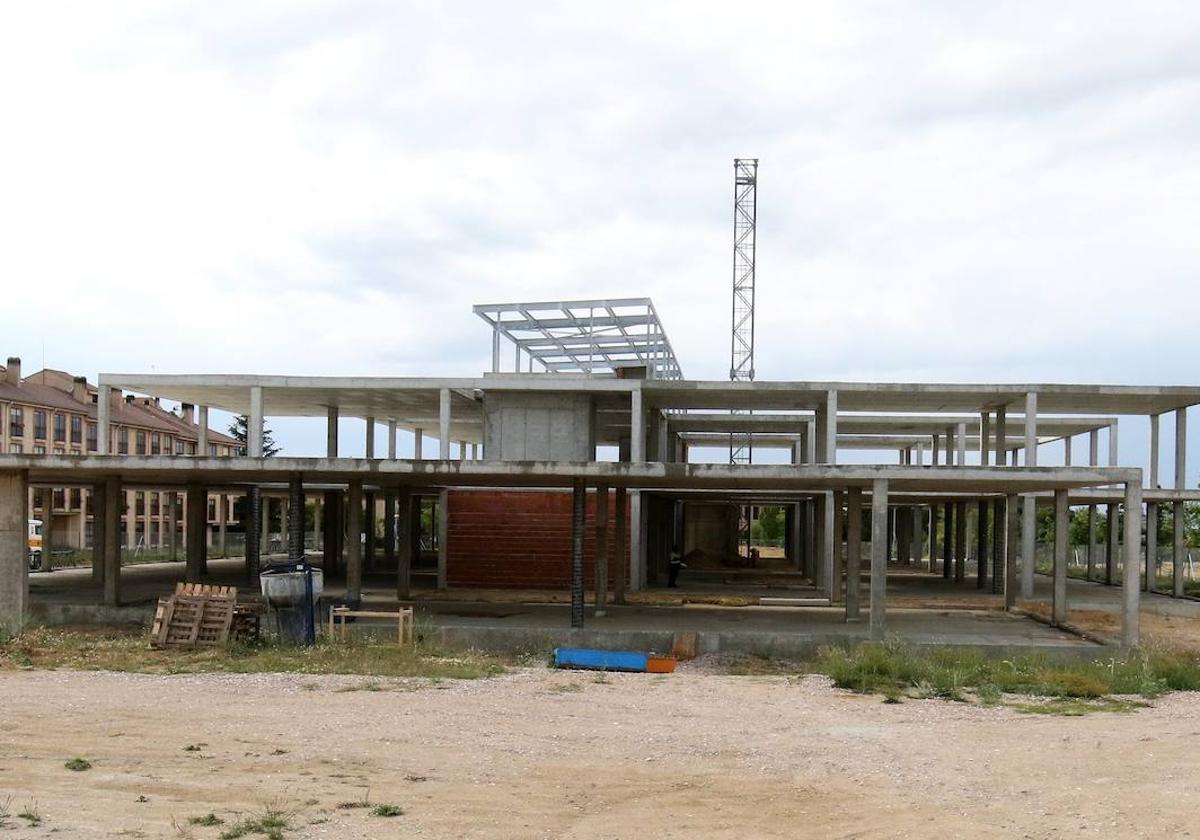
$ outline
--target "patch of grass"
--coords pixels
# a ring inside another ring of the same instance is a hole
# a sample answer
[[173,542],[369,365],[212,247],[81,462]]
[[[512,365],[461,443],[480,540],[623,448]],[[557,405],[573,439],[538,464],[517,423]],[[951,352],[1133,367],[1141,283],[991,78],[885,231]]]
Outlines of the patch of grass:
[[23,811],[17,814],[18,818],[26,820],[30,827],[37,827],[43,822],[43,818],[35,803],[30,803],[25,806]]
[[293,812],[284,810],[276,806],[267,806],[261,813],[241,819],[220,834],[220,840],[234,840],[250,835],[264,835],[270,840],[282,840],[285,831],[291,828],[290,822],[294,816]]
[[744,655],[727,660],[724,664],[724,671],[730,675],[747,676],[794,675],[804,670],[796,663],[761,655]]
[[147,648],[145,632],[142,628],[77,628],[35,628],[0,642],[0,671],[32,668],[117,671],[143,673],[174,674],[215,672],[242,673],[354,674],[383,677],[420,677],[432,679],[479,679],[503,673],[508,659],[485,653],[426,644],[401,647],[387,640],[363,637],[344,642],[319,641],[313,647],[296,647],[279,644],[250,645],[234,643],[221,647],[186,650],[155,650]]
[[401,816],[405,813],[403,808],[397,805],[391,804],[386,804],[380,803],[370,810],[370,815],[376,817],[396,817]]
[[79,772],[85,771],[91,769],[92,765],[91,762],[86,759],[79,757],[74,757],[65,762],[64,767],[69,770]]
[[360,691],[377,692],[388,690],[379,681],[367,681],[367,682],[339,687],[336,691],[339,693],[344,693]]
[[[1105,659],[1086,661],[1064,660],[1037,653],[998,660],[976,650],[947,648],[919,654],[897,642],[864,643],[854,648],[823,647],[810,665],[811,671],[829,676],[837,687],[894,698],[901,696],[966,700],[970,691],[984,705],[999,704],[1004,693],[1068,700],[1105,701],[1112,695],[1154,698],[1169,690],[1192,690],[1200,688],[1200,653],[1165,650],[1138,650]],[[1063,709],[1107,710],[1104,703],[1064,704]]]
[[1042,703],[1023,703],[1011,704],[1011,708],[1023,713],[1075,717],[1094,712],[1108,712],[1125,713],[1145,707],[1146,703],[1112,698],[1102,698],[1090,700],[1071,698],[1054,698]]
[[201,816],[188,817],[188,823],[191,825],[209,827],[217,826],[224,824],[224,820],[211,812]]
[[568,693],[579,692],[583,690],[583,686],[579,683],[559,683],[549,687],[548,691],[555,693]]

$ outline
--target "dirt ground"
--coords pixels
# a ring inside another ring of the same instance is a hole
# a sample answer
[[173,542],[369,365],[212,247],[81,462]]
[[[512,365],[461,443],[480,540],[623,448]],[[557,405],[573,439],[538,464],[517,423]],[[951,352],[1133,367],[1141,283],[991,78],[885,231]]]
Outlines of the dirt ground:
[[[362,677],[291,675],[155,675],[40,671],[0,673],[0,804],[9,803],[3,837],[120,837],[215,838],[238,817],[274,804],[294,812],[286,837],[339,838],[444,837],[530,838],[981,837],[1175,837],[1188,835],[1200,797],[1194,783],[1200,768],[1200,694],[1177,693],[1131,714],[1098,713],[1079,718],[1048,717],[938,700],[910,700],[896,706],[832,689],[823,677],[727,677],[694,664],[671,676],[609,675],[527,668],[479,681],[373,680]],[[406,814],[390,818],[336,805],[363,799],[402,806]],[[226,825],[194,828],[187,820],[213,811]],[[76,755],[92,761],[92,769],[73,773],[63,763]],[[36,829],[15,815],[32,807],[43,819]]]

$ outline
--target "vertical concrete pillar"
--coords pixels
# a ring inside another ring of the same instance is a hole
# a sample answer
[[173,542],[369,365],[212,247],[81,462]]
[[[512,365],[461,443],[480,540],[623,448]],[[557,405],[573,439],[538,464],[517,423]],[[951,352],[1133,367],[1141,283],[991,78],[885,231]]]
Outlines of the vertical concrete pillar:
[[[1186,560],[1185,547],[1185,507],[1183,501],[1174,501],[1173,506],[1173,570],[1172,593],[1175,598],[1184,597],[1184,568]],[[1175,411],[1175,439],[1174,488],[1179,491],[1184,490],[1186,485],[1187,408],[1180,408]]]
[[99,481],[91,487],[91,507],[93,526],[92,581],[97,584],[103,585],[104,575],[105,528],[107,523],[106,513],[108,500],[105,483]]
[[414,496],[411,488],[403,487],[396,493],[396,517],[400,524],[396,557],[397,581],[397,599],[406,600],[410,597],[411,587],[410,579],[412,558],[418,543],[413,527],[414,518]]
[[1030,494],[1024,497],[1022,513],[1022,526],[1021,539],[1022,543],[1021,558],[1021,599],[1028,600],[1032,598],[1034,587],[1034,576],[1036,564],[1036,497]]
[[396,543],[397,531],[396,527],[397,509],[397,494],[395,489],[387,488],[384,492],[383,514],[384,518],[384,565],[387,570],[396,568]]
[[1019,496],[1009,494],[1005,500],[1006,538],[1005,545],[1004,596],[1005,609],[1010,610],[1014,608],[1016,603],[1018,590],[1018,548],[1020,537],[1020,520],[1018,510]]
[[302,474],[296,473],[289,477],[288,500],[289,520],[290,526],[287,530],[287,552],[289,561],[301,562],[305,556],[305,532],[304,528],[305,512],[305,494]]
[[990,584],[990,590],[992,594],[1001,594],[1004,590],[1004,579],[1006,559],[1006,539],[1007,533],[1005,507],[1005,500],[1001,498],[992,500],[992,574]]
[[179,504],[178,493],[172,489],[166,493],[167,537],[168,555],[171,562],[178,560],[178,534],[177,529]]
[[439,395],[439,458],[447,461],[450,457],[451,409],[451,393],[449,388],[441,388]]
[[347,505],[346,601],[353,603],[361,602],[362,592],[363,557],[362,548],[363,500],[363,488],[361,479],[350,479],[348,484]]
[[261,386],[253,386],[250,390],[250,410],[247,427],[247,456],[255,458],[263,458],[264,410],[263,390]]
[[208,416],[208,406],[201,405],[197,407],[197,439],[196,456],[203,458],[209,456],[209,439]]
[[376,422],[374,417],[364,417],[365,433],[364,450],[366,459],[375,459],[375,430]]
[[831,604],[840,602],[842,598],[843,554],[843,537],[845,524],[844,503],[845,492],[841,491],[835,491],[830,494],[833,513],[831,526],[833,559],[830,582],[830,598]]
[[1072,435],[1064,435],[1063,439],[1064,451],[1064,466],[1068,467],[1072,466]]
[[603,484],[596,487],[594,522],[595,530],[595,570],[594,575],[595,597],[595,616],[602,617],[606,614],[609,566],[609,554],[608,525],[609,519],[608,506],[609,488]]
[[224,558],[228,556],[227,547],[227,527],[230,517],[230,498],[226,493],[222,492],[216,495],[216,511],[218,526],[218,541],[217,552],[219,557]]
[[827,491],[821,494],[822,501],[821,514],[822,518],[821,533],[822,540],[821,573],[819,585],[832,602],[835,598],[836,586],[835,547],[836,543],[834,527],[834,496],[832,492]]
[[207,518],[207,501],[204,487],[197,483],[189,483],[186,490],[186,518],[185,577],[188,582],[200,582],[206,573],[207,548],[205,537],[205,529]]
[[121,554],[120,521],[124,498],[119,477],[111,475],[106,481],[105,493],[106,499],[104,533],[105,542],[104,565],[104,603],[109,606],[116,606],[120,605],[121,589]]
[[500,332],[498,327],[494,327],[492,339],[492,372],[496,373],[500,371]]
[[1025,398],[1025,467],[1037,467],[1038,422],[1037,417],[1038,396],[1036,392],[1028,392]]
[[423,460],[423,429],[419,427],[413,429],[414,439],[414,460]]
[[949,501],[943,504],[943,556],[942,573],[943,579],[950,579],[952,575],[953,555],[952,541],[954,533],[954,515],[955,505]]
[[846,581],[845,616],[847,622],[856,622],[860,620],[860,599],[862,552],[861,547],[862,525],[862,505],[863,493],[861,488],[853,487],[847,491],[847,559],[846,563],[847,573]]
[[290,493],[288,499],[280,499],[278,503],[280,523],[280,545],[281,549],[285,554],[289,554],[291,544],[289,526],[290,498]]
[[869,633],[872,640],[883,640],[886,630],[886,592],[888,525],[888,483],[886,479],[875,479],[872,484],[872,545],[870,595]]
[[257,486],[248,487],[245,497],[246,520],[243,524],[245,540],[244,570],[248,584],[252,589],[257,588],[255,583],[258,579],[264,547],[262,523],[266,518],[264,510],[261,488]]
[[991,431],[990,426],[990,412],[985,410],[980,413],[980,425],[979,448],[980,466],[987,466],[989,462],[989,447]]
[[1160,456],[1160,415],[1153,414],[1149,416],[1150,435],[1149,472],[1148,487],[1152,489],[1160,488],[1159,476]]
[[28,521],[29,517],[27,475],[23,472],[7,472],[0,475],[0,629],[13,635],[23,629],[29,602],[28,577]]
[[[136,491],[125,491],[125,547],[130,550],[137,548],[136,537],[136,523],[137,519],[136,502]],[[47,534],[49,529],[49,523],[47,523]]]
[[439,591],[448,588],[448,538],[449,500],[448,491],[444,489],[438,494],[438,515],[437,519],[438,537],[437,570],[437,584]]
[[1119,422],[1115,421],[1108,426],[1108,466],[1117,466],[1119,459],[1119,446],[1118,423]]
[[989,505],[986,499],[981,498],[976,501],[976,565],[977,569],[976,580],[976,587],[983,590],[987,584],[987,568],[989,533],[990,529],[989,522]]
[[1113,585],[1115,574],[1115,560],[1117,545],[1117,523],[1119,515],[1117,504],[1106,504],[1107,527],[1106,542],[1104,584]]
[[996,418],[994,434],[995,434],[995,447],[994,458],[996,466],[1007,466],[1007,449],[1006,445],[1007,439],[1007,407],[1002,405],[997,407],[995,414]]
[[1150,502],[1146,504],[1146,520],[1145,533],[1146,555],[1144,585],[1146,592],[1152,592],[1156,589],[1158,569],[1158,553],[1157,544],[1159,516],[1157,503]]
[[363,520],[364,540],[364,569],[368,571],[374,571],[376,562],[376,527],[377,515],[375,490],[364,491],[364,516]]
[[1123,593],[1122,640],[1124,646],[1131,647],[1138,645],[1140,640],[1139,615],[1140,606],[1139,573],[1139,559],[1141,547],[1141,512],[1143,493],[1140,481],[1130,481],[1125,484],[1125,499]]
[[260,513],[259,520],[260,540],[259,544],[261,555],[265,556],[269,554],[271,549],[270,543],[271,499],[261,495],[261,489],[259,489],[260,501],[259,505]]
[[817,410],[816,420],[817,428],[817,462],[824,464],[837,464],[837,425],[838,395],[836,390],[828,390],[824,400]]
[[312,524],[312,539],[315,552],[320,552],[323,550],[322,527],[324,513],[323,504],[323,497],[319,495],[314,498],[314,514]]
[[966,553],[967,545],[967,505],[966,500],[955,502],[955,517],[954,579],[958,583],[965,582]]
[[111,413],[112,387],[101,383],[98,387],[97,408],[97,454],[106,455],[111,453]]
[[965,465],[966,461],[965,457],[966,451],[966,423],[958,423],[956,431],[956,459],[957,465],[961,466]]
[[337,405],[328,406],[327,413],[327,458],[338,458],[339,438],[338,430],[339,414],[339,409]]
[[[1097,519],[1097,505],[1093,503],[1088,505],[1087,513],[1088,521],[1088,535],[1086,577],[1087,581],[1092,581],[1094,576],[1094,567],[1098,556]],[[1099,466],[1099,431],[1094,429],[1089,432],[1089,466]]]
[[928,540],[929,548],[929,563],[928,570],[930,574],[935,574],[937,570],[936,564],[937,558],[937,534],[939,518],[939,506],[936,504],[931,504],[929,508],[929,519],[928,526],[929,536]]
[[1066,598],[1067,594],[1067,557],[1069,545],[1069,519],[1068,490],[1058,488],[1054,493],[1055,516],[1052,579],[1052,626],[1060,626],[1066,622],[1067,612]]
[[940,436],[936,434],[932,435],[931,452],[931,466],[938,466],[939,464]]
[[627,572],[626,553],[626,548],[629,535],[627,513],[627,492],[625,487],[617,486],[614,492],[614,539],[613,552],[617,569],[613,579],[613,603],[618,605],[625,604],[625,584]]
[[570,621],[572,629],[582,629],[584,625],[584,584],[583,551],[586,504],[586,486],[582,479],[574,479],[573,486],[571,532],[571,572],[570,595],[571,600]]
[[635,388],[631,393],[631,423],[630,446],[630,460],[635,463],[645,461],[645,445],[646,441],[645,426],[645,416],[643,408],[642,393],[640,388]]

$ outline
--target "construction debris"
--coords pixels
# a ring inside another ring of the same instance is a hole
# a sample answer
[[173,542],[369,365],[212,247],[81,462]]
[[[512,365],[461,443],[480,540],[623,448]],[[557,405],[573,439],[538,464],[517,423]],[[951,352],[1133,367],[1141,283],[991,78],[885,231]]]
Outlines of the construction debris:
[[159,598],[151,631],[150,645],[154,648],[186,648],[224,645],[231,637],[246,640],[257,639],[261,605],[237,602],[237,588],[180,582],[171,597]]

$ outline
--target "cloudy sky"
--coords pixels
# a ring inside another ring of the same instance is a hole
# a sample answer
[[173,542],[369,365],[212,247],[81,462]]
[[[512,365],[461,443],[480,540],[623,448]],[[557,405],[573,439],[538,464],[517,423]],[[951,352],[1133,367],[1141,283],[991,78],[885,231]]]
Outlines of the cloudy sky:
[[[398,3],[10,3],[0,14],[0,88],[6,119],[0,138],[1,330],[5,353],[92,376],[98,371],[416,374],[476,374],[489,363],[490,337],[469,306],[482,301],[637,295],[653,296],[689,378],[727,377],[733,157],[760,157],[758,376],[764,379],[1197,383],[1200,250],[1200,6],[1194,3]],[[1143,436],[1131,430],[1121,441],[1133,456]]]

